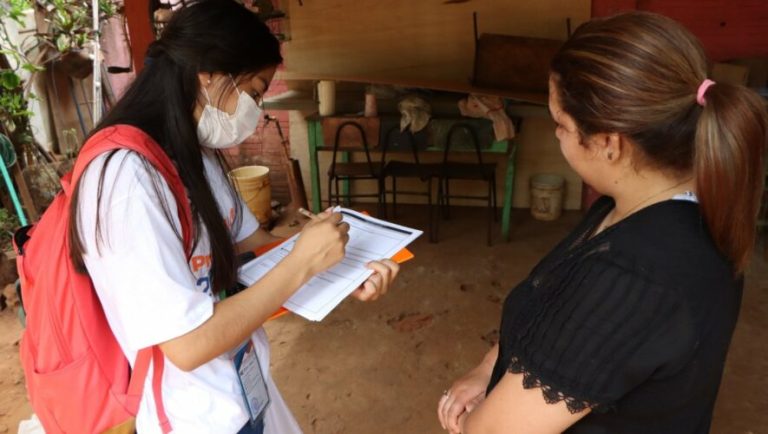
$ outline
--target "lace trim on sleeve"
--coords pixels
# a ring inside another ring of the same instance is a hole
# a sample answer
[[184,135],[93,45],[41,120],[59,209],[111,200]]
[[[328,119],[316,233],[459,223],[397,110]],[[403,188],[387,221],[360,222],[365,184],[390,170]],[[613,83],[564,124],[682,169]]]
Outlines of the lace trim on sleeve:
[[613,405],[607,405],[596,403],[591,403],[585,400],[574,397],[566,391],[545,383],[534,373],[528,370],[520,359],[516,356],[512,356],[508,366],[508,372],[515,374],[523,374],[523,385],[524,389],[540,388],[546,404],[556,404],[560,402],[565,402],[567,408],[572,415],[588,409],[601,413],[606,412],[613,408]]

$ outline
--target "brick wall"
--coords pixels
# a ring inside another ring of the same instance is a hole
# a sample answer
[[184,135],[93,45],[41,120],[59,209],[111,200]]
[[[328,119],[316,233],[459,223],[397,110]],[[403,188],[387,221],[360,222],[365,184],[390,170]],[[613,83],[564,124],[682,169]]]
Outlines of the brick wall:
[[[233,168],[248,165],[263,165],[270,168],[270,180],[272,192],[272,199],[280,201],[284,206],[291,201],[287,175],[286,156],[276,125],[273,121],[268,124],[262,119],[255,133],[251,136],[240,146],[229,151],[228,159]],[[285,138],[289,139],[289,113],[285,111],[273,111],[267,109],[266,113],[277,118]],[[272,97],[287,91],[286,83],[280,80],[273,80],[265,97]],[[282,33],[282,20],[273,20],[268,23],[273,33]],[[279,2],[273,1],[276,5],[279,9]],[[291,148],[287,148],[288,156]]]
[[[275,122],[267,122],[262,119],[255,133],[251,136],[241,145],[228,151],[228,158],[230,165],[234,168],[246,165],[263,165],[270,168],[270,180],[272,191],[272,198],[279,201],[285,205],[291,201],[288,181],[285,151]],[[266,113],[277,118],[286,140],[289,136],[289,115],[287,111],[273,111],[267,110]],[[271,86],[267,96],[272,96],[286,91],[285,83],[276,81]],[[287,148],[288,156],[291,148]]]

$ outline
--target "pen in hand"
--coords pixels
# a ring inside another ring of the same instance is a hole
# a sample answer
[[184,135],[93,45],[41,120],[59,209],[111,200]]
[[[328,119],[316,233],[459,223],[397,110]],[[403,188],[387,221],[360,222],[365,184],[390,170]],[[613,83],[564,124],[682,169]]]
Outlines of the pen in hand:
[[[311,212],[302,207],[300,207],[297,211],[302,215],[314,221],[316,221],[323,220],[318,215]],[[331,211],[336,212],[334,208],[329,208],[329,209],[325,211]],[[341,221],[340,221],[336,224],[340,225],[345,222]]]
[[299,213],[308,218],[314,220],[319,220],[319,218],[318,216],[303,208],[299,208],[298,211]]

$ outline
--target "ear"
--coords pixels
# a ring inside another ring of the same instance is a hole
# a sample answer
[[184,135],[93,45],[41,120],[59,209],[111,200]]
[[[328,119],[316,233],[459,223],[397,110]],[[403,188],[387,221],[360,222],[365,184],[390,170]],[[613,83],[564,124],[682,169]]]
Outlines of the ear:
[[620,134],[616,133],[597,133],[592,136],[589,141],[589,147],[591,148],[593,157],[597,159],[602,160],[610,164],[617,162],[623,157],[626,150],[625,145]]
[[208,88],[210,85],[212,81],[212,74],[208,72],[199,72],[198,75],[197,73],[199,82],[201,88]]

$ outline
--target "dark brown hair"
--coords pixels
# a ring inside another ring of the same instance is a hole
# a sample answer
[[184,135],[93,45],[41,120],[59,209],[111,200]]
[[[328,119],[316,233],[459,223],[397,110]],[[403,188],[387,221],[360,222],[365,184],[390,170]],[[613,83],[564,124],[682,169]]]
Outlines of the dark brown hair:
[[563,110],[573,117],[583,137],[598,133],[620,133],[640,149],[640,162],[659,169],[681,173],[691,172],[695,175],[697,193],[704,219],[718,249],[731,260],[737,272],[744,271],[755,239],[755,228],[764,175],[763,156],[768,139],[768,119],[765,103],[756,93],[742,86],[716,83],[705,92],[705,105],[697,104],[697,90],[707,75],[707,60],[697,39],[681,25],[667,17],[645,12],[631,12],[608,18],[592,20],[580,26],[552,60],[551,69]]

